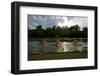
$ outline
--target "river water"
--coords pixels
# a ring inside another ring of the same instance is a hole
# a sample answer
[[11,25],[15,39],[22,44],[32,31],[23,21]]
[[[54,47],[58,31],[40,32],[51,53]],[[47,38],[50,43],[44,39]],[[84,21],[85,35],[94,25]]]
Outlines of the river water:
[[32,39],[28,41],[28,53],[34,54],[45,53],[50,53],[59,52],[57,53],[62,52],[72,52],[76,51],[81,52],[87,52],[88,46],[87,39],[79,38],[65,38],[61,40],[62,39],[52,39],[54,38],[50,39],[38,39],[34,38],[36,39]]

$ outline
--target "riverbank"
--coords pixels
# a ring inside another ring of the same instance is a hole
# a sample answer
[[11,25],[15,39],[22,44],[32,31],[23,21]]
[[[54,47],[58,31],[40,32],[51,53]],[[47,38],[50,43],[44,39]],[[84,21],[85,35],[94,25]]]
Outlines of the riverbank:
[[88,58],[88,53],[86,52],[68,52],[70,53],[66,52],[68,53],[56,53],[42,54],[28,54],[28,59],[29,61],[38,60],[50,60],[63,59],[77,59],[84,58]]

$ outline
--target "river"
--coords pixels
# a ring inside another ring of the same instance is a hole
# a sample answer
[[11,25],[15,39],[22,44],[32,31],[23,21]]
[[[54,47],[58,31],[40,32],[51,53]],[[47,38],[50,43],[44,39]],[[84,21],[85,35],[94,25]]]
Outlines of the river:
[[28,53],[33,54],[39,54],[43,53],[41,54],[48,53],[53,53],[68,52],[72,52],[76,51],[81,52],[87,52],[88,47],[87,38],[65,38],[61,39],[60,37],[60,39],[52,38],[41,38],[43,39],[39,38],[34,38],[28,41]]

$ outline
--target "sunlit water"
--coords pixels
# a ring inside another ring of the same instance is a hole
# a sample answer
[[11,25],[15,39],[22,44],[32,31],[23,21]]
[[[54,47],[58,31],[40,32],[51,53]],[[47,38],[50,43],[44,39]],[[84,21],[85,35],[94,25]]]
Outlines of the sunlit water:
[[28,41],[28,52],[34,54],[43,53],[47,53],[60,52],[68,52],[79,51],[80,52],[87,51],[88,45],[87,46],[87,41],[79,40],[77,42],[71,41],[61,41],[57,42],[56,40],[52,41],[53,40],[45,40],[45,42],[42,42],[38,40],[30,40],[32,41]]

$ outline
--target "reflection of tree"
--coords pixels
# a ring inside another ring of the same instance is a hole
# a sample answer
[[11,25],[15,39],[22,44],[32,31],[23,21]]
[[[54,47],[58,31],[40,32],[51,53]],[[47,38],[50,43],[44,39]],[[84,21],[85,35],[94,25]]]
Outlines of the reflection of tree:
[[29,38],[42,37],[63,37],[76,38],[82,38],[80,37],[84,38],[88,38],[87,37],[88,28],[87,27],[83,27],[81,31],[80,28],[80,26],[79,25],[75,25],[70,27],[64,26],[66,27],[61,27],[54,25],[56,26],[44,28],[43,29],[42,25],[39,25],[35,28],[37,29],[29,29],[28,27],[28,34]]

